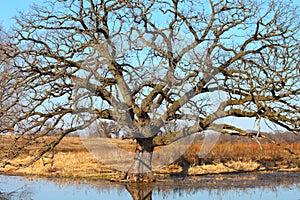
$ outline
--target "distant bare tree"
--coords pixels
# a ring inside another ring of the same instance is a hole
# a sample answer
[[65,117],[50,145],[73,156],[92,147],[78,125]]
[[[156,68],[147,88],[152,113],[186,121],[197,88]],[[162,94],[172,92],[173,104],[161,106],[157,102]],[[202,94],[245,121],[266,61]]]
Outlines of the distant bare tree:
[[[300,114],[299,21],[299,9],[293,3],[284,1],[267,1],[263,2],[250,0],[211,0],[129,1],[125,0],[115,1],[101,0],[55,1],[49,0],[45,6],[34,6],[29,13],[22,13],[16,19],[16,24],[8,46],[2,49],[11,61],[9,65],[9,84],[4,84],[1,89],[6,93],[5,100],[1,102],[1,123],[9,118],[9,122],[0,125],[3,132],[9,128],[14,128],[16,137],[13,148],[1,157],[2,168],[8,165],[19,166],[28,166],[56,147],[65,136],[73,132],[87,128],[100,119],[115,121],[122,129],[127,130],[140,146],[133,166],[139,173],[133,175],[136,181],[153,180],[151,163],[154,147],[165,145],[204,130],[214,130],[222,133],[248,136],[247,132],[231,124],[226,124],[216,121],[229,116],[266,119],[292,132],[299,132]],[[23,154],[25,149],[38,143],[43,144],[37,152],[30,152],[31,159],[24,163],[16,163],[13,159]],[[44,137],[54,130],[60,134],[52,140]],[[216,96],[223,94],[227,97],[215,100]]]
[[116,123],[109,121],[97,121],[95,124],[95,128],[92,133],[89,133],[90,136],[98,137],[113,138],[119,138],[119,135],[120,131],[118,125]]

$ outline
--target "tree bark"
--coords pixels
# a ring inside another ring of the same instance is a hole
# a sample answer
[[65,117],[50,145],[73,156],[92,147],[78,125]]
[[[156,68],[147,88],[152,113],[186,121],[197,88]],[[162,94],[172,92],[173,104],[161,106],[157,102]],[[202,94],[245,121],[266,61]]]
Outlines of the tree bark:
[[134,160],[134,162],[126,174],[125,179],[129,181],[130,182],[153,182],[154,178],[152,170],[152,159],[154,147],[153,144],[153,139],[152,137],[150,138],[137,138],[138,146],[136,150],[137,151],[137,155]]

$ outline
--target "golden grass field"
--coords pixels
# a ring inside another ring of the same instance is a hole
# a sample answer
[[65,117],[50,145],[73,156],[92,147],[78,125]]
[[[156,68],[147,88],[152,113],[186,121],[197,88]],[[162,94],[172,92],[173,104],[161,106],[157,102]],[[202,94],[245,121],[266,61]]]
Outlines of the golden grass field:
[[[185,175],[194,175],[213,174],[233,172],[270,171],[299,171],[300,161],[300,141],[287,143],[285,142],[279,145],[266,142],[260,145],[252,139],[242,140],[237,139],[228,141],[221,138],[209,154],[203,158],[199,158],[197,153],[201,147],[201,140],[195,141],[188,149],[185,154],[173,163],[168,166],[155,170],[155,175],[159,177],[167,177],[170,175],[181,175],[185,167],[187,171]],[[18,169],[11,167],[0,168],[0,173],[19,175],[29,175],[83,178],[102,178],[106,179],[115,178],[122,178],[124,173],[111,169],[103,164],[86,149],[79,137],[65,137],[55,150],[54,159],[49,159],[45,158],[39,160],[34,164],[28,167]],[[114,143],[127,150],[134,149],[135,145],[131,140],[113,139],[109,139]],[[4,136],[0,136],[2,149],[5,147]],[[24,161],[28,158],[24,157]]]

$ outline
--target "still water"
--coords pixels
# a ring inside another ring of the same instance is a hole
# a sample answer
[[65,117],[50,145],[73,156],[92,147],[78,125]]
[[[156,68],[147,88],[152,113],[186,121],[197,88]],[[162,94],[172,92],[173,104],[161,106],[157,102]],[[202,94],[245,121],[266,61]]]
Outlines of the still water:
[[238,200],[257,199],[272,200],[276,199],[289,200],[300,200],[300,173],[278,174],[267,175],[238,175],[210,176],[196,177],[181,179],[176,179],[164,182],[159,182],[149,185],[136,185],[138,184],[129,185],[118,183],[113,183],[105,181],[94,180],[54,179],[45,179],[14,176],[8,176],[0,175],[0,200],[48,200],[69,199],[73,200],[94,199],[103,199],[107,200],[116,199],[122,200],[139,199],[151,199],[155,200],[176,199],[194,200],[203,199],[229,199]]

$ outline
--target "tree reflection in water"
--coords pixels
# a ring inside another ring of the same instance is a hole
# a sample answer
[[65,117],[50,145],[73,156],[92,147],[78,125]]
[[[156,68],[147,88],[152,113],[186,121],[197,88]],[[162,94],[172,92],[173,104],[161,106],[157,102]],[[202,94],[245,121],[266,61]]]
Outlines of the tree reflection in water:
[[125,186],[127,191],[129,192],[133,200],[152,200],[152,195],[153,187],[152,183],[148,183],[150,184],[129,184]]
[[31,195],[32,193],[29,191],[25,190],[21,188],[18,188],[20,189],[14,191],[8,192],[1,192],[0,190],[0,200],[10,200],[14,199],[23,200],[32,200]]

